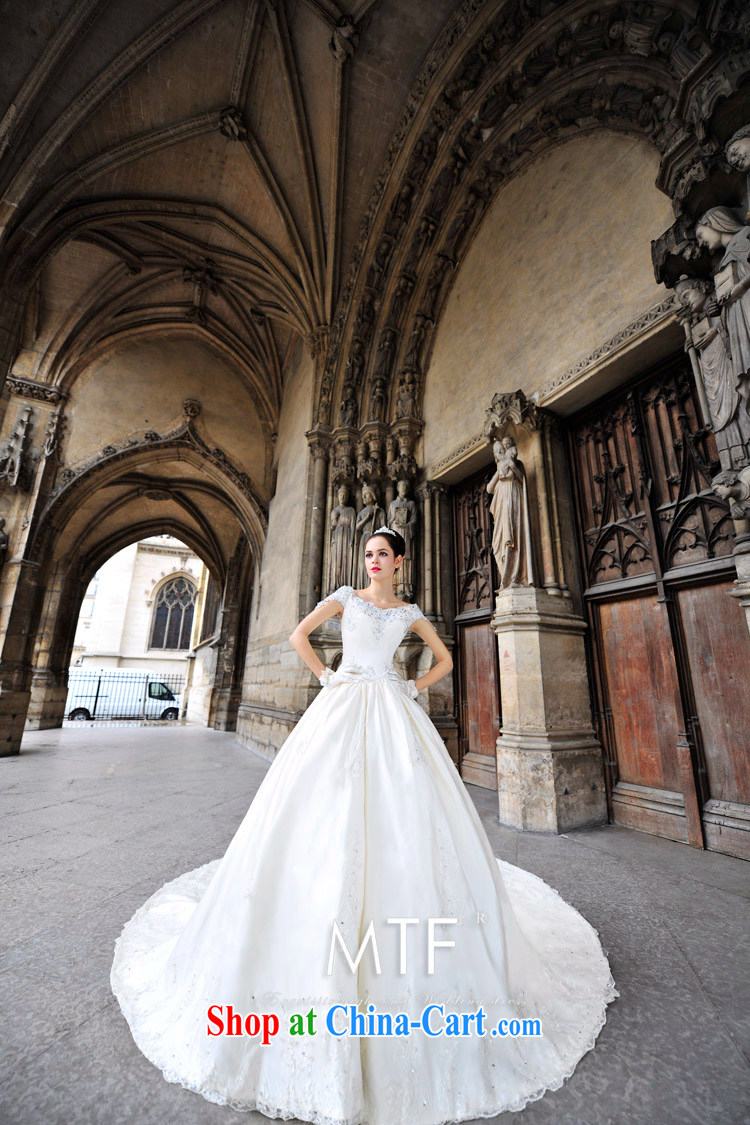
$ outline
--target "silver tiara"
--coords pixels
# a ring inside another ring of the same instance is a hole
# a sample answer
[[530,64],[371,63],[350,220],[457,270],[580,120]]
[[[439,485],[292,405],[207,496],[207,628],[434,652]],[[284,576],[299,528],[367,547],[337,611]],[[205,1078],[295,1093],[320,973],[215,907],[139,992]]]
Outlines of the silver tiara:
[[391,532],[392,534],[392,529],[385,525],[381,525],[380,527],[376,529],[372,534],[374,535],[383,532]]

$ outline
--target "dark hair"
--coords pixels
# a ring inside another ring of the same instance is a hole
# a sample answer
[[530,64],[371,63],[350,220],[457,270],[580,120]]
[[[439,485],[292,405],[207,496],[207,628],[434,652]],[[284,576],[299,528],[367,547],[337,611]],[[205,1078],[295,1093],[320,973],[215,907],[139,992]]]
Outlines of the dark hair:
[[405,555],[406,545],[404,538],[397,532],[390,529],[386,531],[375,532],[368,536],[363,545],[363,555],[369,540],[379,535],[386,537],[392,548],[395,556],[401,555],[402,557]]

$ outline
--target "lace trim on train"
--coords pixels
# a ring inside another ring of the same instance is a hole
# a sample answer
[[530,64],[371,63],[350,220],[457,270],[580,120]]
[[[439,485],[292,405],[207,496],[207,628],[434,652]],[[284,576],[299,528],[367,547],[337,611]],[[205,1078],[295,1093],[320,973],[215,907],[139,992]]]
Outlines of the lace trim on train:
[[[432,1125],[449,1125],[473,1119],[487,1119],[508,1111],[517,1111],[562,1086],[575,1071],[582,1056],[593,1048],[606,1019],[606,1006],[619,996],[597,930],[549,885],[531,873],[496,858],[507,887],[528,899],[536,910],[557,922],[545,928],[547,939],[543,953],[549,956],[554,948],[563,965],[567,956],[572,967],[586,961],[592,985],[580,990],[587,1013],[578,1008],[573,1025],[558,1012],[536,1008],[546,1030],[555,1025],[565,1034],[565,1070],[549,1084],[504,1102],[501,1091],[495,1090],[490,1105],[471,1104],[471,1090],[463,1098],[453,1101],[449,1116],[433,1118]],[[166,936],[159,928],[159,901],[177,891],[199,900],[221,861],[216,860],[168,882],[132,916],[117,939],[111,983],[138,1047],[162,1072],[167,1081],[197,1093],[214,1104],[227,1105],[240,1112],[259,1111],[272,1119],[291,1120],[296,1117],[316,1125],[367,1125],[366,1109],[351,1117],[332,1117],[318,1110],[321,1097],[319,1066],[301,1043],[285,1037],[273,1045],[283,1053],[283,1069],[294,1078],[294,1091],[285,1107],[265,1098],[260,1090],[249,1100],[238,1100],[207,1082],[191,1081],[174,1067],[168,1053],[140,1024],[137,999],[127,987],[127,973],[118,973],[118,963],[147,953],[150,945]],[[419,1059],[418,1043],[405,1040],[400,1046],[410,1065],[408,1075],[402,1072],[387,1093],[393,1113],[389,1125],[405,1125],[421,1118],[419,1079],[414,1065]],[[270,999],[283,1010],[290,1002],[276,993],[255,995],[255,1000]],[[446,1040],[444,1053],[445,1075],[451,1071],[451,1050]],[[346,1056],[347,1039],[334,1041],[331,1047]],[[509,998],[509,1003],[520,1013],[524,1011],[523,998]],[[588,1026],[588,1034],[575,1043],[575,1034],[582,1026]],[[310,1003],[320,1002],[324,998],[310,997]],[[455,1086],[447,1082],[446,1089],[455,1091]],[[297,1011],[300,997],[292,1002]]]

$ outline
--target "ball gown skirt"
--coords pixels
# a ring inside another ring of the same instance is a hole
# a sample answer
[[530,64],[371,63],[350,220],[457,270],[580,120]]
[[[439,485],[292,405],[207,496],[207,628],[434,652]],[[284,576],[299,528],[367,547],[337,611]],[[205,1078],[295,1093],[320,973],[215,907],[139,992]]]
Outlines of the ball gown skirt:
[[[607,1006],[618,994],[596,930],[540,878],[494,857],[482,823],[437,730],[392,664],[396,648],[421,612],[415,605],[383,609],[366,602],[345,585],[328,597],[342,605],[343,663],[295,725],[269,769],[224,856],[166,883],[130,918],[116,942],[110,982],[138,1047],[166,1077],[214,1103],[327,1125],[439,1125],[517,1110],[565,1082],[604,1026]],[[435,1037],[418,1028],[405,1035],[337,1035],[325,1025],[328,1011],[339,1004],[333,1027],[348,1031],[351,1012],[406,1014],[415,1023],[429,1004],[443,1005],[427,1018]],[[265,1044],[261,1035],[208,1035],[208,1009],[215,1004],[241,1015],[276,1013],[280,1031]],[[334,921],[353,959],[372,921],[379,961],[369,942],[354,972],[338,944],[328,973]],[[485,1035],[468,1023],[468,1035],[446,1035],[450,1015],[482,1009]],[[523,1038],[490,1034],[510,1020],[539,1019],[542,1035]],[[432,974],[427,955],[429,918],[456,918],[456,924],[435,924],[435,940],[456,943],[435,948]],[[406,925],[405,971],[401,973],[401,930],[389,918],[419,919],[419,925]],[[310,1034],[291,1034],[290,1018],[298,1013]]]

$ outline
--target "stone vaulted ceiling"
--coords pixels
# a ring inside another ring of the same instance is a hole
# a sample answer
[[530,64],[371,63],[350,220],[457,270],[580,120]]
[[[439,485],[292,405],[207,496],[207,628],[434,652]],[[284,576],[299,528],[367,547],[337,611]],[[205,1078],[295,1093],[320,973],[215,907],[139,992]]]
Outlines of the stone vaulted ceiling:
[[[695,211],[715,154],[701,124],[750,74],[747,7],[738,0],[668,0],[659,4],[578,0],[69,0],[13,4],[4,23],[5,65],[0,75],[0,361],[17,363],[15,373],[69,388],[97,355],[139,335],[194,333],[240,373],[265,436],[273,443],[292,349],[302,338],[318,361],[313,425],[325,428],[417,418],[434,328],[463,256],[494,194],[543,149],[600,128],[644,136],[662,155],[657,186],[673,198],[678,222]],[[675,227],[664,246],[683,245]]]
[[5,10],[4,63],[0,77],[0,259],[7,294],[20,294],[17,319],[25,318],[20,344],[37,341],[26,376],[68,386],[95,356],[123,339],[155,332],[196,332],[240,369],[267,434],[276,432],[286,366],[293,345],[300,336],[314,346],[317,329],[332,322],[341,284],[372,188],[403,105],[429,48],[454,7],[452,0],[415,4],[387,0],[34,0]]

